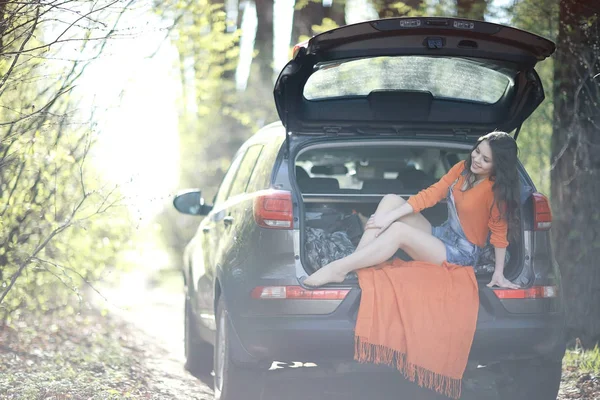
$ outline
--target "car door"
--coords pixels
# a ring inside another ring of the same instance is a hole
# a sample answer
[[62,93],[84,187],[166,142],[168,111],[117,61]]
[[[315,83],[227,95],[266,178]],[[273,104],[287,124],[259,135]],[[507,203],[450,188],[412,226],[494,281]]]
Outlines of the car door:
[[220,239],[224,229],[225,204],[245,152],[239,152],[234,157],[231,165],[223,179],[214,200],[213,209],[201,223],[195,236],[191,254],[190,280],[193,285],[195,299],[194,303],[196,315],[200,316],[199,321],[214,330],[214,295],[213,291],[216,261],[221,243]]
[[240,257],[244,257],[242,247],[244,227],[253,223],[253,204],[252,199],[247,196],[247,187],[258,159],[263,151],[263,144],[255,144],[248,147],[245,152],[239,168],[236,174],[224,208],[224,212],[221,237],[220,253],[216,262],[217,267],[230,268],[234,267],[240,263]]

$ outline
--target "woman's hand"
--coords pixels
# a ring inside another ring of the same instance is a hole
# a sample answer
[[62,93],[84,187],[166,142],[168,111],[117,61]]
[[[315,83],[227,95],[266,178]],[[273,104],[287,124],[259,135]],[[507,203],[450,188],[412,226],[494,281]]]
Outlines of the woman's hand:
[[385,213],[377,213],[379,214],[374,214],[370,217],[365,226],[365,230],[368,229],[378,229],[378,231],[375,235],[376,238],[387,229],[395,220],[391,218],[389,214]]
[[519,289],[520,287],[512,282],[505,278],[503,273],[494,272],[494,273],[491,280],[487,285],[489,287],[498,286],[502,288]]

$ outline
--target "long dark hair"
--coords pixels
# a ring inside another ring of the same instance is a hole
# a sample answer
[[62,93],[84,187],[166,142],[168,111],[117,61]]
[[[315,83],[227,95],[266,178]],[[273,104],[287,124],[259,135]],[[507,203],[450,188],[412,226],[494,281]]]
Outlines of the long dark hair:
[[[501,217],[506,220],[508,224],[509,238],[516,239],[520,230],[519,210],[520,188],[520,182],[518,172],[518,147],[516,142],[507,132],[494,131],[479,138],[471,153],[484,141],[487,140],[492,152],[493,167],[489,178],[493,183],[492,189],[494,194],[494,202],[492,207],[499,207]],[[466,178],[467,185],[471,186],[474,180],[474,175],[471,171],[471,154],[465,162]]]

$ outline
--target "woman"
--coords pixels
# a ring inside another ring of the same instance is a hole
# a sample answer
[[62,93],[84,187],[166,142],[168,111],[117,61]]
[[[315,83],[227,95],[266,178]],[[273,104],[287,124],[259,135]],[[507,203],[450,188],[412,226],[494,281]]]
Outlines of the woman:
[[[405,251],[412,259],[441,265],[445,261],[454,264],[469,266],[475,265],[483,247],[489,241],[494,248],[495,268],[489,287],[496,286],[515,289],[519,287],[504,277],[504,263],[508,241],[508,232],[514,233],[518,230],[519,182],[517,170],[517,143],[508,133],[494,131],[479,138],[468,159],[458,163],[435,184],[405,201],[397,195],[386,195],[379,204],[375,214],[371,216],[365,227],[365,231],[354,253],[325,266],[304,280],[306,286],[319,286],[332,282],[342,282],[349,272],[381,263],[391,258],[399,248]],[[433,206],[447,196],[449,212],[448,221],[438,227],[433,227],[419,211]]]

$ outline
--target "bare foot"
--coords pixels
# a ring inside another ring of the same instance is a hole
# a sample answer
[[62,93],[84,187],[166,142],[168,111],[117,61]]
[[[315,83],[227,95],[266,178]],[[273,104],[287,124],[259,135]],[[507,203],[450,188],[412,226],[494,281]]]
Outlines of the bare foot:
[[316,287],[324,285],[328,283],[339,283],[343,282],[346,276],[344,272],[339,271],[336,267],[334,263],[331,263],[318,270],[307,278],[303,283],[307,286]]

